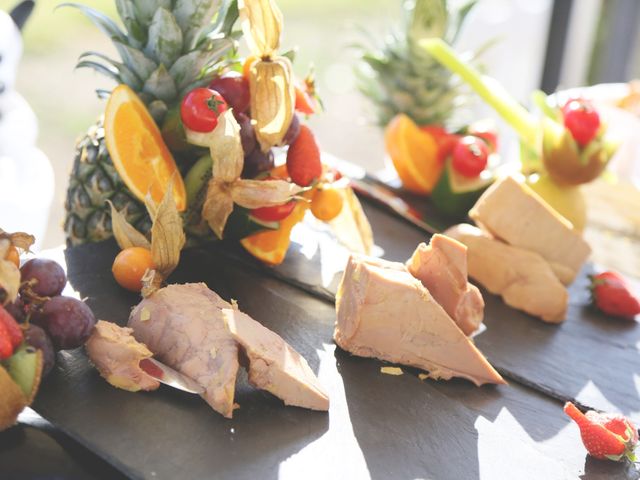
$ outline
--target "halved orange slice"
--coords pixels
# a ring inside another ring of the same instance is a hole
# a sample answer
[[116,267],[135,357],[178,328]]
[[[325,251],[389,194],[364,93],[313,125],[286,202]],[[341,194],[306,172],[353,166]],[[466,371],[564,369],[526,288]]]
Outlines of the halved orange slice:
[[241,243],[246,250],[255,257],[264,262],[270,265],[278,265],[283,262],[290,244],[290,237],[293,227],[302,220],[309,206],[308,202],[303,201],[299,201],[292,213],[280,222],[280,227],[276,230],[261,232],[242,239]]
[[186,207],[186,192],[183,180],[172,155],[163,140],[159,129],[143,103],[131,88],[125,85],[120,85],[113,90],[106,107],[104,124],[106,145],[115,167],[125,184],[134,195],[143,202],[148,192],[157,204],[161,201],[169,182],[173,179],[173,193],[178,210],[183,211]]
[[415,193],[428,194],[432,191],[442,172],[443,165],[438,158],[438,146],[432,135],[422,130],[405,114],[398,114],[390,121],[385,130],[385,144],[387,152],[391,158],[394,166],[405,188]]

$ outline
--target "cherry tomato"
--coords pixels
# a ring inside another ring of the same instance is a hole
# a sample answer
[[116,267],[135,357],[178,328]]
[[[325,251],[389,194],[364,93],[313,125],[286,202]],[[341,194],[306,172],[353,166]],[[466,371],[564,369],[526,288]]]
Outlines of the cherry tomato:
[[488,147],[491,153],[496,152],[498,148],[498,136],[492,121],[480,121],[473,124],[469,126],[467,134],[475,136],[484,140]]
[[482,171],[487,167],[489,151],[486,143],[481,139],[472,135],[468,135],[461,138],[458,142],[453,151],[452,161],[452,165],[455,171],[464,176],[472,178],[479,176]]
[[312,98],[301,88],[297,85],[295,88],[295,110],[308,115],[315,113],[314,102]]
[[209,88],[219,93],[233,110],[235,115],[246,112],[249,108],[250,100],[249,81],[239,73],[231,71],[219,77],[214,78],[209,85]]
[[582,147],[589,143],[596,135],[600,127],[600,118],[598,113],[590,102],[584,99],[572,99],[565,104],[562,109],[565,127],[569,130],[576,141]]
[[251,211],[251,215],[255,218],[262,221],[269,222],[281,221],[282,220],[289,216],[295,207],[296,201],[292,200],[290,202],[280,205],[256,208]]
[[198,132],[205,133],[214,130],[218,123],[218,117],[227,110],[228,106],[226,101],[217,91],[206,88],[197,88],[186,94],[182,101],[180,110],[183,123],[188,129]]

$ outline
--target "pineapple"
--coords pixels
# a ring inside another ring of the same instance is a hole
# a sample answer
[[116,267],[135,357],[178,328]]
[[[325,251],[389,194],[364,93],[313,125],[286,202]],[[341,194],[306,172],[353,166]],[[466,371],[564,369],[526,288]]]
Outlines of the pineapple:
[[[129,85],[146,104],[158,125],[164,125],[163,135],[172,136],[171,125],[175,125],[176,108],[183,95],[191,89],[208,84],[235,51],[235,42],[231,31],[238,14],[235,0],[116,0],[117,8],[124,30],[108,17],[86,6],[73,4],[111,38],[121,58],[120,63],[96,52],[88,52],[80,56],[78,67],[92,68],[120,83]],[[124,209],[127,221],[143,232],[149,231],[150,222],[144,206],[128,190],[114,168],[105,144],[102,123],[99,119],[78,142],[65,204],[66,213],[65,230],[68,244],[72,245],[103,240],[112,236],[110,214],[107,200],[111,200],[118,210]],[[178,166],[184,175],[194,160],[176,157]]]
[[377,109],[378,121],[381,126],[386,126],[393,117],[399,113],[407,114],[417,125],[447,125],[455,109],[463,103],[465,97],[460,90],[460,84],[447,69],[442,66],[419,46],[419,41],[428,38],[437,37],[442,38],[449,43],[454,43],[465,18],[474,5],[475,1],[468,2],[455,11],[449,8],[446,0],[409,0],[404,3],[406,16],[404,29],[388,35],[384,44],[376,51],[363,53],[361,67],[358,72],[360,90],[373,101]]

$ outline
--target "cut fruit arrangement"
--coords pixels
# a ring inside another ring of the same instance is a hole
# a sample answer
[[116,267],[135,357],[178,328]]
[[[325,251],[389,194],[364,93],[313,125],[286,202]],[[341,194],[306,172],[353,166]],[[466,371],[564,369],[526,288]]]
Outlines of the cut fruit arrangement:
[[577,230],[583,231],[586,221],[586,206],[578,185],[593,181],[603,172],[617,148],[617,143],[607,137],[606,125],[601,122],[599,114],[588,100],[581,98],[571,98],[562,105],[551,106],[545,94],[538,91],[531,96],[544,116],[539,120],[516,101],[494,80],[481,74],[451,49],[449,45],[437,38],[421,40],[420,45],[442,65],[458,75],[513,128],[520,137],[522,173],[526,175],[531,188],[539,194],[555,209],[571,222]]
[[80,300],[61,295],[67,281],[63,268],[53,260],[32,258],[21,264],[20,251],[27,253],[34,240],[33,236],[20,232],[11,234],[0,230],[0,431],[14,424],[18,415],[23,408],[31,404],[38,390],[41,379],[47,376],[55,365],[55,351],[74,349],[83,345],[89,337],[95,323],[95,318],[90,308]]
[[447,3],[440,0],[418,0],[405,3],[407,17],[404,31],[391,36],[379,51],[363,53],[363,66],[360,70],[360,89],[377,107],[379,124],[385,128],[385,147],[404,188],[419,195],[430,195],[435,206],[444,214],[455,219],[464,218],[469,209],[494,178],[494,166],[497,162],[497,135],[491,122],[485,121],[470,125],[455,125],[454,112],[469,99],[454,76],[429,55],[420,45],[420,40],[435,37],[454,43],[465,18],[476,2],[470,2],[458,9],[449,9]]
[[[323,164],[315,137],[299,116],[313,114],[320,108],[312,75],[299,82],[292,71],[293,53],[279,54],[283,15],[272,0],[222,1],[174,1],[127,0],[115,2],[125,30],[106,16],[86,6],[71,3],[111,37],[122,61],[114,61],[96,52],[83,53],[77,66],[92,68],[112,78],[119,84],[112,92],[98,92],[109,97],[104,116],[79,142],[67,196],[65,229],[70,246],[110,238],[116,229],[113,212],[120,213],[120,222],[147,236],[154,216],[147,199],[159,204],[171,184],[173,200],[184,224],[188,246],[225,237],[240,240],[247,251],[268,264],[282,263],[289,245],[291,228],[310,210],[318,219],[328,222],[340,215],[362,215],[358,204],[351,202],[344,208],[343,196],[330,192],[349,189],[348,182],[336,183],[334,172]],[[236,39],[243,35],[252,55],[245,59],[238,57]],[[276,165],[274,158],[286,157],[286,164]],[[243,32],[234,30],[238,22]]]

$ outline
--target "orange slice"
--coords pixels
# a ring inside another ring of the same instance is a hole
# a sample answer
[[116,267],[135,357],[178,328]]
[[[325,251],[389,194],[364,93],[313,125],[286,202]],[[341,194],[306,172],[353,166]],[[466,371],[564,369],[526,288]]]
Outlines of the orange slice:
[[385,144],[387,152],[391,158],[394,166],[405,188],[415,193],[428,194],[432,191],[442,172],[443,164],[438,159],[438,146],[432,135],[422,130],[405,114],[398,114],[390,121],[385,130]]
[[308,202],[303,201],[299,201],[291,214],[280,222],[280,227],[276,230],[261,232],[242,239],[241,243],[246,250],[255,257],[264,262],[270,265],[278,265],[283,262],[290,244],[290,235],[294,226],[303,219],[307,209],[309,208]]
[[139,200],[143,201],[148,192],[157,204],[161,201],[169,182],[173,179],[173,192],[178,210],[183,211],[186,207],[186,193],[184,183],[171,153],[164,142],[159,129],[143,103],[131,88],[125,85],[120,85],[112,92],[106,107],[104,124],[106,145],[115,167],[127,187]]

